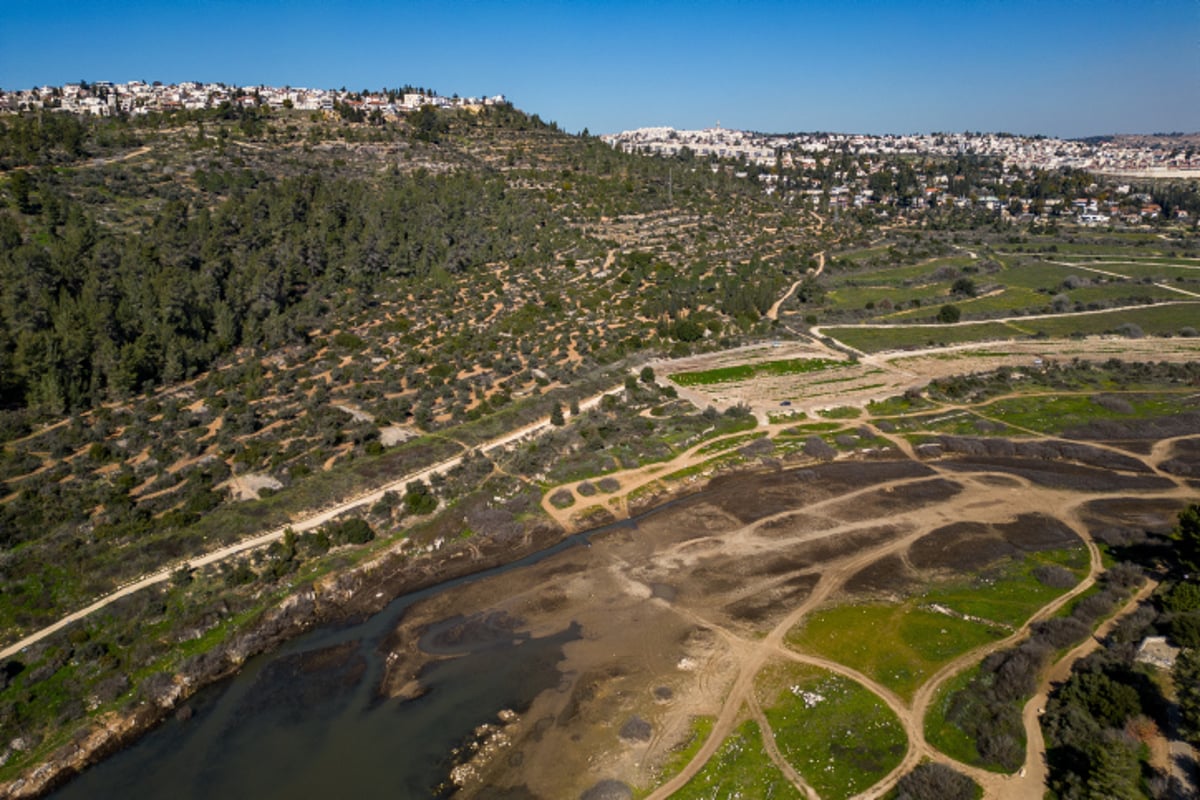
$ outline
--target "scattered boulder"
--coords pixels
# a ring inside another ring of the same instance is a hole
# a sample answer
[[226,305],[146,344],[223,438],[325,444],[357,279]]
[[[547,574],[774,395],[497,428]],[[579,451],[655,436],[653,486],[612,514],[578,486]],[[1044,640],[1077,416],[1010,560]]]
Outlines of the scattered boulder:
[[649,741],[652,735],[653,729],[649,722],[636,715],[634,715],[627,720],[620,730],[619,734],[622,739],[639,742],[644,742]]
[[633,800],[633,790],[625,783],[612,779],[606,779],[597,783],[582,794],[579,800]]

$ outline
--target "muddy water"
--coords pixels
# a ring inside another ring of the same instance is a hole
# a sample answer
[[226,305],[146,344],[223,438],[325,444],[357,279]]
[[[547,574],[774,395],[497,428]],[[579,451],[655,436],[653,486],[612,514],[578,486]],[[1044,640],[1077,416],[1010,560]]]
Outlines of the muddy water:
[[255,658],[234,678],[196,694],[187,704],[195,712],[187,719],[174,718],[131,747],[84,773],[52,796],[64,800],[106,798],[322,798],[421,798],[442,794],[454,751],[483,723],[494,723],[502,709],[525,709],[538,694],[559,684],[563,647],[581,636],[574,623],[546,635],[533,636],[491,619],[467,626],[456,616],[429,627],[421,642],[422,651],[439,657],[420,673],[423,694],[415,699],[381,699],[378,691],[386,657],[379,645],[411,606],[449,589],[527,567],[572,548],[588,544],[589,537],[636,523],[624,522],[578,535],[522,561],[399,598],[369,620],[350,628],[314,631],[263,657]]
[[[887,461],[774,471],[715,479],[702,491],[627,522],[604,527],[505,567],[399,599],[360,626],[314,632],[249,665],[235,678],[192,699],[193,719],[168,723],[129,749],[86,773],[56,795],[63,798],[420,798],[447,794],[448,770],[465,760],[453,754],[483,724],[496,723],[505,708],[520,713],[489,758],[472,760],[465,797],[578,798],[605,786],[643,787],[654,783],[653,765],[690,734],[692,717],[718,714],[737,673],[739,653],[766,634],[812,591],[825,565],[913,533],[911,517],[955,498],[961,489],[920,464]],[[905,489],[894,496],[864,488],[898,483]],[[941,522],[959,517],[957,510],[930,519]],[[822,506],[844,518],[822,516]]]

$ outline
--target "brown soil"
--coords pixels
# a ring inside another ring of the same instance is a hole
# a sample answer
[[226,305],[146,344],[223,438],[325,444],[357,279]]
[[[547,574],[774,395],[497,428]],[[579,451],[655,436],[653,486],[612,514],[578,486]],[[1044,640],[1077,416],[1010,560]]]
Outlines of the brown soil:
[[1195,438],[1181,439],[1172,442],[1170,450],[1170,458],[1160,463],[1160,469],[1171,474],[1188,477],[1200,478],[1200,437]]
[[894,597],[903,596],[922,585],[919,574],[908,565],[903,557],[897,554],[889,554],[863,568],[849,578],[844,585],[847,592],[858,595]]
[[[1144,474],[1111,476],[1077,464],[1010,458],[947,459],[935,461],[847,461],[715,478],[707,488],[632,523],[592,537],[592,548],[571,548],[535,566],[448,591],[415,606],[390,639],[391,661],[381,692],[410,696],[418,692],[421,664],[446,656],[447,641],[422,643],[422,630],[447,619],[455,636],[544,635],[578,624],[581,637],[565,647],[559,689],[541,694],[509,730],[513,737],[508,757],[479,765],[478,778],[461,792],[464,797],[490,797],[510,789],[537,798],[579,797],[594,786],[652,787],[663,781],[657,767],[687,736],[695,715],[717,716],[715,732],[685,772],[650,795],[662,798],[700,767],[740,718],[762,715],[750,698],[754,675],[767,658],[797,659],[838,671],[864,683],[899,714],[911,740],[904,762],[910,769],[922,756],[947,761],[924,743],[920,717],[935,687],[927,683],[913,708],[853,670],[783,648],[783,636],[812,608],[848,597],[903,595],[931,574],[982,570],[1032,551],[1078,544],[1082,524],[1045,513],[1049,509],[1160,522],[1179,504],[1177,484]],[[1023,786],[958,765],[998,794]],[[1120,488],[1117,499],[1089,498],[1082,485]],[[982,655],[961,658],[935,678],[943,681]],[[877,796],[899,777],[899,771],[867,794]]]
[[919,569],[957,571],[962,570],[977,570],[1015,552],[989,525],[975,522],[960,522],[936,529],[917,540],[909,550],[909,559],[913,566]]
[[1141,530],[1157,533],[1167,533],[1173,528],[1181,503],[1175,499],[1161,498],[1113,497],[1088,502],[1083,505],[1081,515],[1085,521],[1099,523],[1116,523],[1135,527]]
[[954,471],[981,472],[999,472],[1024,478],[1042,487],[1087,492],[1158,491],[1171,490],[1175,485],[1170,479],[1140,475],[1125,475],[1075,464],[1015,458],[992,457],[988,458],[968,458],[944,462],[943,467]]
[[853,498],[830,506],[828,510],[829,514],[845,521],[860,521],[876,519],[911,510],[950,499],[961,491],[961,485],[945,478],[932,478],[908,483],[901,487],[890,486],[859,494]]

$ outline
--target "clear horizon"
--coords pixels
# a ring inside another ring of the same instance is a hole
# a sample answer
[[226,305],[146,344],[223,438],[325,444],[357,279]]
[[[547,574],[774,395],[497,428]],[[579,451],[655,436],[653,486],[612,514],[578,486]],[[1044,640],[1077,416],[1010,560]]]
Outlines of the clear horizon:
[[117,0],[103,7],[74,0],[50,0],[35,6],[3,0],[4,25],[0,27],[0,87],[11,90],[89,80],[193,81],[375,90],[409,84],[465,96],[504,94],[517,106],[572,132],[608,133],[653,126],[693,129],[714,126],[774,133],[809,131],[880,134],[979,131],[1076,138],[1114,134],[1200,131],[1200,4],[1193,0],[1048,2],[982,0],[966,4],[932,0],[902,4],[857,0],[833,4],[798,2],[554,2],[387,2],[356,0],[336,5],[310,0],[237,3],[232,0],[198,0],[177,4]]

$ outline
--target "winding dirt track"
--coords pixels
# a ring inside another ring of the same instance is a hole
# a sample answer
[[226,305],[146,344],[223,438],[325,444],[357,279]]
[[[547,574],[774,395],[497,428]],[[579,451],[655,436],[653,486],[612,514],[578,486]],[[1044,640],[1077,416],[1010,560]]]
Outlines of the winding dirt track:
[[[926,759],[946,764],[974,779],[983,788],[985,797],[1015,800],[1040,796],[1045,783],[1044,746],[1036,710],[1043,707],[1050,684],[1066,675],[1074,662],[1099,644],[1095,637],[1070,652],[1046,672],[1038,694],[1027,703],[1022,716],[1028,745],[1024,767],[1014,775],[1002,775],[955,761],[924,740],[924,717],[942,685],[992,652],[1015,645],[1028,636],[1032,625],[1052,616],[1093,585],[1102,568],[1100,552],[1076,514],[1076,507],[1099,496],[1038,488],[1024,481],[1022,491],[1037,493],[1040,507],[1065,509],[1059,514],[1080,537],[1089,551],[1089,573],[1080,583],[1037,611],[1019,629],[1003,639],[973,649],[948,662],[920,686],[910,704],[868,676],[831,659],[792,650],[783,643],[787,633],[842,586],[859,569],[890,553],[903,550],[926,532],[920,528],[896,540],[829,564],[810,595],[760,640],[748,640],[709,619],[704,622],[724,635],[741,664],[708,739],[685,768],[649,795],[650,800],[663,800],[682,788],[699,773],[748,712],[762,728],[764,748],[797,789],[812,799],[817,793],[791,769],[784,769],[769,723],[757,705],[754,689],[756,676],[770,659],[785,659],[827,669],[854,680],[874,694],[893,711],[907,735],[908,747],[903,759],[888,775],[857,797],[874,799],[884,796],[904,774]],[[1152,591],[1156,584],[1149,582],[1095,634],[1100,638]],[[1183,485],[1153,496],[1187,499],[1195,492]],[[818,511],[821,506],[845,501],[860,492],[852,492],[806,507],[807,511]],[[898,488],[911,481],[898,481],[888,485]],[[955,472],[954,477],[962,481],[965,476]],[[747,527],[763,525],[769,518]],[[824,535],[837,535],[835,529]]]
[[[169,579],[179,567],[201,568],[252,550],[264,547],[283,537],[286,531],[305,532],[316,528],[347,512],[374,504],[387,492],[400,490],[413,481],[428,481],[433,475],[451,470],[462,462],[463,456],[458,454],[421,470],[402,476],[382,486],[329,507],[301,517],[288,524],[202,555],[169,564],[158,571],[141,577],[99,598],[90,604],[0,650],[0,660],[11,657],[25,648],[86,617],[122,598]],[[486,453],[503,448],[522,439],[539,436],[552,427],[546,417],[479,446],[481,452]],[[579,403],[581,412],[597,406],[605,395],[622,391],[614,388],[593,396]]]
[[[1028,636],[1031,626],[1053,615],[1093,585],[1102,568],[1100,553],[1078,515],[1078,505],[1104,496],[1037,487],[1022,479],[1023,491],[1038,495],[1036,507],[1059,509],[1057,516],[1069,525],[1083,541],[1089,553],[1088,575],[1073,588],[1035,612],[1019,629],[1003,639],[968,651],[945,664],[919,688],[910,704],[863,674],[823,657],[796,652],[783,645],[786,634],[838,589],[855,571],[882,556],[905,548],[921,535],[920,531],[829,565],[808,597],[761,640],[748,641],[708,619],[704,623],[720,631],[737,655],[740,668],[708,738],[687,766],[648,796],[655,800],[671,796],[699,773],[747,713],[758,721],[767,753],[799,791],[811,799],[817,793],[791,769],[784,769],[774,736],[754,696],[754,679],[768,660],[782,658],[814,665],[842,674],[870,690],[895,713],[908,738],[908,749],[900,764],[859,798],[879,798],[886,794],[903,775],[925,759],[947,764],[975,780],[984,789],[985,797],[1012,800],[1039,796],[1045,783],[1044,745],[1035,709],[1042,708],[1048,686],[1090,648],[1086,643],[1060,660],[1042,681],[1042,691],[1027,703],[1023,716],[1027,745],[1025,766],[1014,775],[1003,775],[954,761],[924,740],[924,717],[942,685],[992,652],[1015,645]],[[700,454],[713,440],[692,447],[670,462],[616,474],[622,487],[610,500],[623,501],[629,494],[657,480],[663,474],[704,462],[712,453]],[[1170,441],[1159,442],[1148,456],[1138,457],[1154,475],[1171,479],[1176,488],[1147,495],[1191,500],[1196,492],[1178,478],[1158,468],[1170,450]],[[910,459],[917,459],[908,439],[879,432],[870,413],[856,421],[868,425]],[[1123,615],[1132,611],[1154,587],[1149,582],[1100,632],[1100,636]],[[806,507],[810,513],[826,504],[851,499],[857,491]],[[570,524],[569,515],[546,504],[546,510],[565,524]],[[1134,454],[1105,444],[1088,442],[1092,446],[1129,456]],[[1022,431],[1041,440],[1067,441],[1035,431]],[[1016,392],[983,402],[983,407],[1023,393]],[[788,422],[764,426],[772,434],[788,426]],[[973,479],[960,473],[945,473],[959,482]],[[771,521],[769,517],[746,527],[753,528]],[[887,485],[900,489],[907,481],[897,481]],[[964,405],[940,410],[979,409]],[[1061,396],[1067,392],[1046,392],[1047,396]],[[923,462],[939,471],[936,462]],[[837,529],[825,531],[825,535],[836,535]]]
[[[1094,645],[1091,641],[1070,652],[1047,673],[1037,695],[1026,704],[1023,716],[1027,740],[1026,765],[1016,776],[999,775],[953,761],[924,741],[924,716],[941,685],[991,652],[1016,643],[1027,635],[1031,624],[1049,616],[1093,584],[1101,568],[1099,552],[1074,511],[1081,502],[1101,497],[1035,487],[1022,479],[1022,491],[1036,494],[1040,507],[1058,509],[1087,545],[1090,557],[1088,576],[1071,590],[1045,606],[1005,639],[976,648],[948,662],[919,687],[910,704],[866,675],[833,660],[792,650],[785,645],[786,634],[842,586],[855,572],[883,556],[902,550],[926,532],[918,526],[902,537],[829,563],[809,595],[763,638],[750,640],[720,625],[704,621],[725,636],[740,665],[711,733],[690,763],[648,797],[667,798],[698,774],[747,712],[759,722],[767,755],[808,799],[818,796],[780,753],[769,724],[754,695],[755,678],[768,660],[784,659],[828,669],[853,680],[868,689],[893,711],[907,735],[908,748],[900,764],[859,797],[878,798],[890,790],[901,776],[925,758],[951,765],[980,783],[987,797],[1013,799],[1039,796],[1045,780],[1044,751],[1036,710],[1043,706],[1050,683]],[[346,512],[375,502],[387,491],[456,467],[463,457],[455,456],[371,491],[262,534],[182,563],[198,568],[268,544],[282,537],[287,527],[297,531],[311,530]],[[657,481],[665,474],[702,463],[714,454],[699,452],[714,440],[697,443],[667,464],[657,464],[616,474],[622,488],[605,499],[624,509],[632,492]],[[0,651],[1,660],[125,596],[168,579],[181,562],[130,583]],[[1139,457],[1154,473],[1174,480],[1176,489],[1143,496],[1194,499],[1195,490],[1157,468],[1170,449],[1160,442],[1148,457]],[[480,449],[488,452],[549,430],[549,420],[541,420],[484,444]],[[809,511],[887,487],[899,489],[922,478],[871,486],[807,506]],[[572,514],[549,505],[550,492],[544,493],[544,508],[551,517],[570,528]],[[908,458],[917,460],[911,444],[903,437],[879,433]],[[580,403],[583,410],[597,406],[604,395],[622,391],[616,388]],[[1154,588],[1148,584],[1120,613],[1127,613]],[[758,428],[774,433],[796,423],[787,421]],[[797,287],[796,283],[771,308],[775,314]],[[969,475],[945,473],[958,482],[973,480]],[[866,413],[856,423],[871,424],[874,418]],[[896,358],[913,358],[917,353],[892,354]],[[872,358],[885,365],[889,359],[877,355]],[[773,518],[766,518],[746,528],[763,525]],[[920,512],[895,515],[895,521]],[[825,261],[823,252],[817,255],[821,269]],[[836,536],[838,527],[821,532]],[[1056,439],[1030,430],[1041,439]],[[938,471],[937,462],[922,462]],[[937,348],[939,353],[962,348]],[[897,366],[891,369],[911,377]]]
[[809,278],[821,275],[825,267],[825,251],[820,251],[814,255],[818,261],[818,265],[815,270],[809,269],[805,277],[797,280],[793,282],[787,291],[770,307],[765,316],[771,320],[778,320],[778,316],[780,308],[803,283]]

